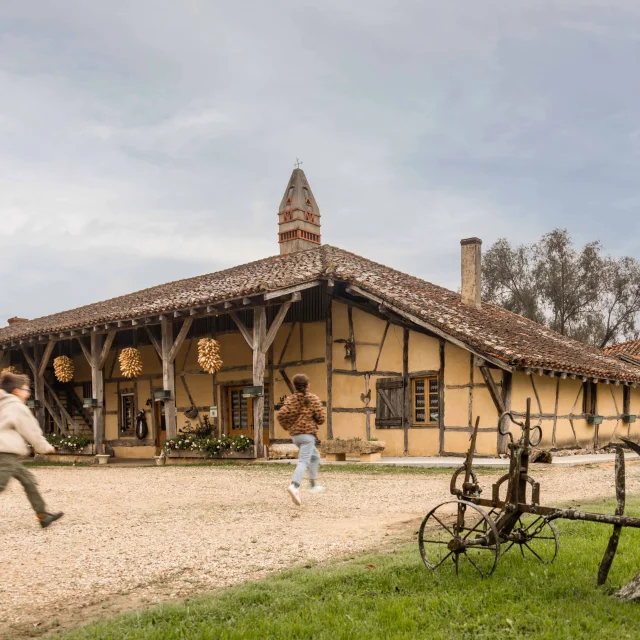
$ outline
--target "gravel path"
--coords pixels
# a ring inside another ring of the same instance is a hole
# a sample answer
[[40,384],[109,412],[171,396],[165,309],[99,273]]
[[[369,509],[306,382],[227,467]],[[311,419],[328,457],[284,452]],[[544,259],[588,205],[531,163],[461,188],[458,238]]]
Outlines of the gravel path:
[[[40,468],[34,469],[50,508],[66,511],[65,519],[44,531],[37,526],[20,486],[14,481],[0,497],[0,560],[2,571],[0,586],[0,638],[23,637],[29,631],[47,629],[58,621],[63,627],[106,615],[255,578],[291,566],[370,549],[383,548],[411,539],[418,520],[432,506],[448,498],[449,473],[432,475],[331,472],[325,476],[327,493],[314,495],[305,493],[302,508],[295,507],[284,492],[292,468],[230,467],[156,467],[129,468],[113,466],[102,468]],[[542,482],[542,502],[561,505],[572,501],[614,496],[613,464],[604,464],[586,468],[534,470],[533,475]],[[627,464],[627,494],[637,494],[640,488],[640,463]],[[505,470],[500,470],[493,476],[480,476],[487,494],[491,481]]]

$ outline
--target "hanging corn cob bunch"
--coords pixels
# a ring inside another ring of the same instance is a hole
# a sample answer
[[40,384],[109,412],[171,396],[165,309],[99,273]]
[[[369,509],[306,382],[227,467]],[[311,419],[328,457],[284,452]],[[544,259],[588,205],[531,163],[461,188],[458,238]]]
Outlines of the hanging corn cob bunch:
[[120,352],[119,359],[119,363],[121,371],[124,377],[131,378],[137,377],[142,373],[143,367],[143,363],[141,354],[139,350],[135,348],[125,348]]
[[9,366],[4,368],[0,371],[0,375],[7,374],[7,373],[16,375],[20,375],[20,371],[14,366]]
[[204,370],[212,374],[220,370],[223,363],[220,354],[220,345],[214,338],[201,338],[198,343],[198,363],[202,368]]
[[53,362],[54,372],[57,380],[63,383],[70,382],[74,376],[74,365],[72,359],[66,356],[60,356],[55,358]]

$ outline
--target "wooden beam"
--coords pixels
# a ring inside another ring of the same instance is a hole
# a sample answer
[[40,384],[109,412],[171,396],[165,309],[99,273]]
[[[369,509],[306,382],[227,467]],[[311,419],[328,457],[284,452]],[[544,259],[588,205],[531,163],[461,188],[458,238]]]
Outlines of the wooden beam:
[[295,393],[295,389],[293,385],[284,368],[280,368],[279,371],[280,375],[281,375],[283,380],[287,386],[291,394]]
[[[266,339],[266,307],[256,307],[254,310],[253,347],[253,382],[254,386],[260,386],[264,387],[264,377],[266,361],[265,350],[262,349]],[[263,436],[264,395],[253,399],[254,444],[255,443],[256,457],[264,457]]]
[[116,330],[111,330],[106,336],[104,343],[97,362],[97,366],[99,369],[103,369],[110,350],[114,340],[116,334]]
[[25,346],[22,347],[23,354],[32,373],[34,392],[34,399],[41,405],[35,409],[35,414],[41,429],[44,431],[45,424],[44,385],[44,377],[39,373],[41,358],[40,352],[41,347],[37,345],[33,347],[34,353],[33,358],[28,352]]
[[167,439],[171,439],[177,436],[176,398],[175,391],[175,371],[174,360],[168,358],[174,344],[173,335],[173,325],[167,318],[163,317],[161,321],[162,338],[161,345],[161,350],[163,377],[163,389],[170,392],[170,397],[164,401],[166,432]]
[[38,376],[40,377],[44,376],[45,371],[52,353],[54,346],[55,348],[56,341],[49,341],[46,346],[41,360],[38,367]]
[[[409,350],[410,330],[405,328],[403,331],[403,370],[402,374],[403,382],[403,415],[404,445],[404,455],[409,455],[409,428],[411,423],[412,415],[411,402],[412,404],[411,391],[411,387],[409,379],[409,372],[408,368],[409,358]],[[428,411],[428,407],[425,407],[425,411]]]
[[332,383],[333,361],[333,325],[332,321],[333,287],[333,281],[329,281],[332,285],[330,290],[328,287],[326,296],[327,304],[327,314],[325,320],[325,342],[326,364],[327,396],[327,410],[326,414],[327,428],[327,438],[333,438],[332,421]]
[[101,336],[94,331],[91,335],[91,349],[89,362],[91,366],[92,380],[92,397],[96,401],[96,405],[93,409],[93,423],[95,450],[97,454],[104,454],[104,449],[105,427],[104,404],[104,375],[103,368],[99,366],[104,347],[101,343]]
[[295,293],[298,293],[304,290],[315,287],[321,284],[319,280],[315,280],[309,282],[281,289],[277,291],[269,292],[264,294],[264,300],[266,301],[274,299]]
[[[503,407],[504,405],[506,411],[511,411],[512,380],[512,374],[509,372],[503,372],[502,399]],[[508,435],[501,435],[498,430],[497,443],[497,453],[502,454],[507,452],[508,439]],[[507,432],[509,423],[509,417],[504,417],[502,423],[502,430]]]
[[28,365],[32,372],[32,375],[35,376],[37,375],[38,368],[37,368],[35,360],[31,357],[27,350],[27,348],[23,346],[22,349],[23,354]]
[[192,325],[193,321],[193,317],[189,317],[185,319],[181,329],[172,346],[168,355],[169,359],[172,363],[174,362],[178,352],[182,345]]
[[480,366],[479,368],[482,376],[486,384],[494,404],[499,414],[502,415],[506,410],[501,394],[489,370],[486,366]]
[[92,363],[92,360],[91,353],[89,350],[80,338],[77,338],[78,344],[79,344],[84,355],[89,365],[93,364]]
[[153,334],[148,326],[144,326],[145,330],[151,342],[157,353],[160,358],[162,358],[162,349],[160,344],[156,338]]
[[285,317],[291,306],[291,302],[285,302],[280,308],[266,335],[264,343],[262,346],[263,352],[266,353],[275,339],[276,335],[282,324],[285,318]]
[[254,336],[233,310],[229,313],[231,317],[243,336],[249,347],[253,350],[254,348]]
[[355,294],[369,299],[379,304],[383,304],[394,313],[422,327],[473,354],[485,359],[499,368],[511,372],[515,369],[506,363],[498,359],[483,353],[471,347],[462,341],[454,337],[437,327],[431,324],[384,301],[380,298],[361,289],[353,284],[346,288]]

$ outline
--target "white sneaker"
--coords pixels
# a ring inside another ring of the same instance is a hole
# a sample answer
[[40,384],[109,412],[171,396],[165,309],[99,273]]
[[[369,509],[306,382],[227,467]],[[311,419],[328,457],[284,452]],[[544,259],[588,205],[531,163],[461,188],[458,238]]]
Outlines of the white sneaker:
[[300,489],[292,484],[287,488],[287,490],[291,497],[294,503],[295,504],[299,506],[301,505]]
[[324,491],[325,491],[325,487],[317,484],[309,488],[309,493],[320,493]]

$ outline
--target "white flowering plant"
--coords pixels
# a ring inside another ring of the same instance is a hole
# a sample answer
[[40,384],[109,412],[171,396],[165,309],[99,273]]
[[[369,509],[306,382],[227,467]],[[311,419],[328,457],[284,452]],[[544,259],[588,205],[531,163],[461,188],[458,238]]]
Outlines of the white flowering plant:
[[182,434],[174,438],[166,441],[164,445],[165,451],[192,451],[204,453],[208,457],[220,455],[226,452],[243,452],[249,450],[255,442],[250,438],[244,435],[231,437],[229,436],[199,438],[192,434]]
[[74,452],[80,451],[94,442],[92,437],[84,435],[68,435],[46,434],[45,439],[53,446],[58,449]]

